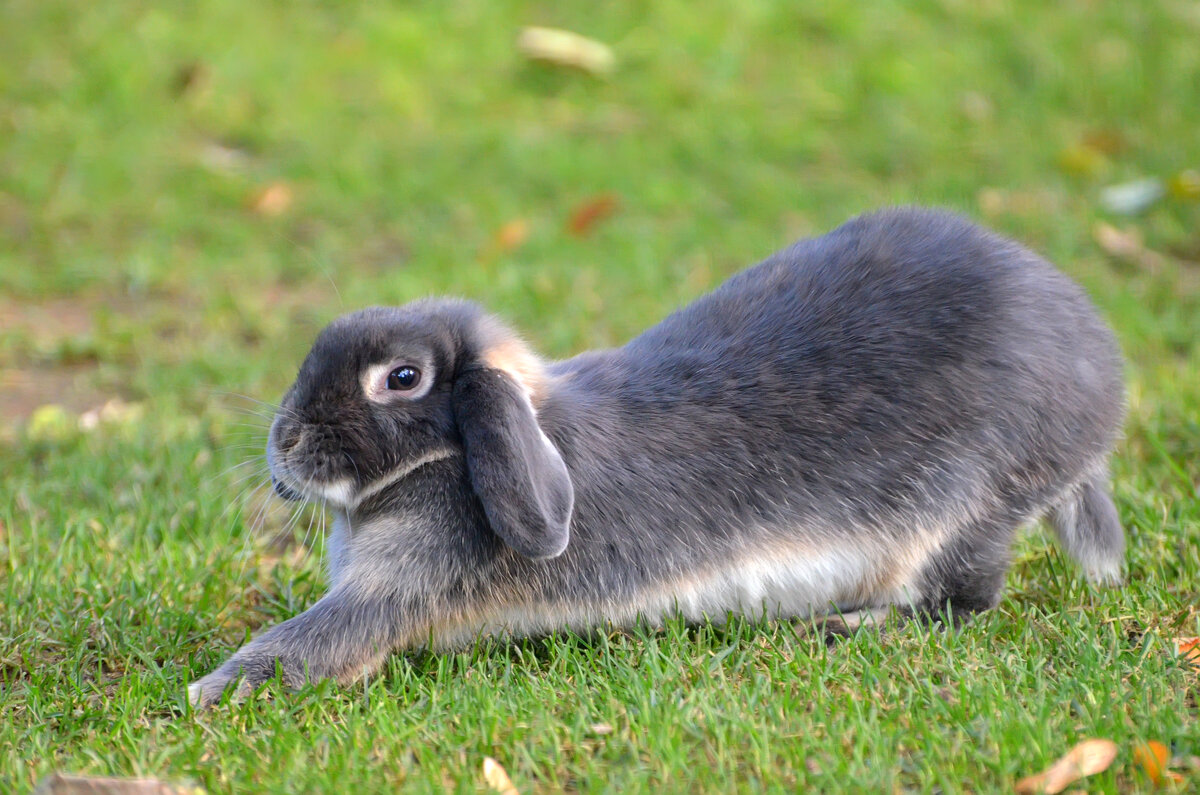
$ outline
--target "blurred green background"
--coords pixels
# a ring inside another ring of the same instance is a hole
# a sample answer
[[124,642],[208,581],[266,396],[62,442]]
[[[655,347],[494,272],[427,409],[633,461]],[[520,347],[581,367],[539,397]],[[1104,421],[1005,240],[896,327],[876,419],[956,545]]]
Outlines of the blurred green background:
[[[251,630],[296,612],[322,591],[303,519],[287,554],[278,541],[293,528],[265,507],[221,514],[243,491],[236,466],[261,450],[263,420],[239,427],[252,400],[276,401],[319,327],[342,311],[436,294],[467,295],[508,319],[549,357],[617,343],[797,237],[824,232],[856,213],[902,202],[948,206],[1026,243],[1080,280],[1115,327],[1129,359],[1130,421],[1114,470],[1136,588],[1103,597],[1074,637],[1196,634],[1200,377],[1200,6],[1193,2],[925,0],[860,4],[762,2],[173,2],[6,0],[0,8],[0,563],[7,601],[0,628],[0,783],[24,789],[52,768],[200,777],[209,787],[322,788],[321,768],[300,750],[286,778],[262,773],[262,749],[236,744],[251,710],[224,736],[229,765],[219,772],[204,765],[206,725],[174,717],[184,681],[214,664]],[[1063,749],[1013,733],[965,762],[938,738],[919,756],[867,764],[863,748],[908,736],[902,722],[866,724],[841,765],[768,754],[758,761],[761,786],[934,787],[965,778],[996,786]],[[554,790],[616,771],[635,789],[717,770],[706,786],[747,781],[747,763],[702,728],[682,745],[631,736],[624,747],[640,774],[587,742],[564,748],[549,726],[550,757],[530,752],[511,763],[525,779]],[[1042,630],[1020,617],[1031,603],[1048,612],[1084,601],[1071,569],[1040,543],[1023,546],[994,637]],[[486,735],[450,716],[425,738],[449,737],[435,756],[380,781],[473,789],[479,751],[511,741],[502,724]],[[618,66],[607,76],[529,61],[516,46],[524,25],[565,27],[611,46]],[[1195,676],[1174,669],[1155,705],[1113,707],[1119,726],[1158,725],[1181,753],[1195,747]],[[1127,683],[1143,647],[1114,642],[1114,658],[1095,663]],[[1078,715],[1043,721],[1046,739],[1090,728]],[[307,712],[272,736],[316,732]],[[748,729],[822,735],[801,721]],[[1132,202],[1105,190],[1134,183]],[[709,654],[698,640],[678,660]],[[975,682],[991,698],[1004,683]],[[978,670],[997,667],[985,648]]]
[[[621,342],[674,307],[799,236],[819,233],[860,211],[908,201],[949,206],[1017,236],[1082,279],[1122,329],[1133,354],[1187,354],[1194,340],[1195,278],[1184,291],[1102,251],[1093,236],[1103,186],[1148,177],[1171,179],[1200,163],[1199,23],[1195,3],[1065,3],[1056,5],[960,2],[881,3],[858,9],[823,3],[633,4],[52,3],[9,0],[0,29],[0,142],[0,278],[6,370],[91,362],[100,372],[78,373],[97,396],[113,392],[198,410],[212,385],[274,398],[317,326],[342,310],[445,292],[477,298],[525,329],[549,356]],[[608,79],[529,63],[515,48],[519,28],[532,23],[566,27],[610,44],[620,64]],[[1199,203],[1194,193],[1126,221],[1164,261],[1164,270],[1197,272]],[[566,230],[571,213],[596,196],[616,201],[616,211],[580,237]],[[520,245],[496,245],[507,224],[526,225]],[[34,390],[28,401],[53,400],[61,381]]]

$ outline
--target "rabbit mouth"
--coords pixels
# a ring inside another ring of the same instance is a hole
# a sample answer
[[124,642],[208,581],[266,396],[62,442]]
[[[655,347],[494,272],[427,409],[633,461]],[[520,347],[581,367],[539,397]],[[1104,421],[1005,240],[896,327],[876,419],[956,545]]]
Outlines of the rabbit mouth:
[[299,501],[303,499],[304,495],[291,487],[272,474],[271,478],[272,486],[277,496],[288,501]]

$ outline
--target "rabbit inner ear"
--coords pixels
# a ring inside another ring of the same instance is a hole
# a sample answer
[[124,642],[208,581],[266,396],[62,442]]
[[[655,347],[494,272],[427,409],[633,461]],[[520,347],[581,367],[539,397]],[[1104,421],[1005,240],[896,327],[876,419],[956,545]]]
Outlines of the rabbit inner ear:
[[544,380],[542,365],[539,359],[520,340],[510,339],[494,345],[485,351],[482,358],[487,367],[502,371],[512,378],[535,406],[540,402]]
[[532,559],[554,558],[565,550],[569,537],[569,524],[573,503],[573,487],[561,455],[539,427],[530,398],[513,377],[502,370],[486,368],[465,373],[456,378],[453,395],[456,421],[462,439],[469,478],[493,531],[518,553]]

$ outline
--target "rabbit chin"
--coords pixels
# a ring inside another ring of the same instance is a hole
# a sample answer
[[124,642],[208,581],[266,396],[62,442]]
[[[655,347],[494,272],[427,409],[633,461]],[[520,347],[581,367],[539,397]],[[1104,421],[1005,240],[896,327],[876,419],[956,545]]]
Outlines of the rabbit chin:
[[301,492],[311,501],[322,501],[334,507],[344,509],[353,505],[356,500],[354,482],[349,478],[343,478],[327,483],[311,483]]

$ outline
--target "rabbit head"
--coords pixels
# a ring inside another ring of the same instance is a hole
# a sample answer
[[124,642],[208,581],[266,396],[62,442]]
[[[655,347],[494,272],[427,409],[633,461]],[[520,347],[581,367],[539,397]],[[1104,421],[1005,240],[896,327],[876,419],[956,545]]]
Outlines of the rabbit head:
[[493,531],[518,553],[530,558],[555,557],[566,548],[573,495],[571,481],[560,453],[538,425],[536,408],[545,379],[541,363],[513,332],[471,303],[445,300],[419,302],[396,308],[371,308],[339,318],[320,333],[285,397],[270,430],[267,456],[276,492],[287,499],[321,500],[350,513],[368,496],[399,483],[418,468],[434,461],[457,457],[463,461],[463,477],[481,504]]

